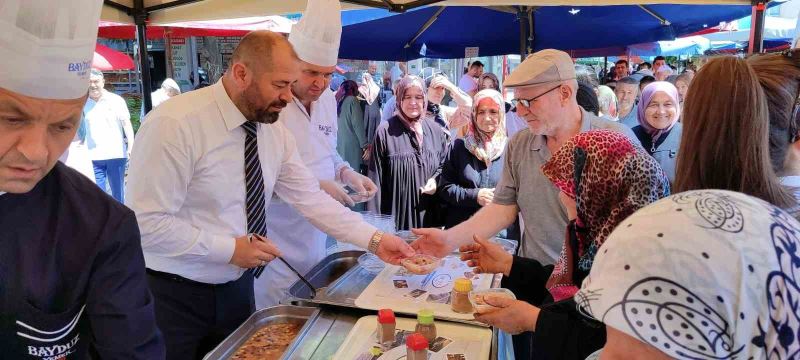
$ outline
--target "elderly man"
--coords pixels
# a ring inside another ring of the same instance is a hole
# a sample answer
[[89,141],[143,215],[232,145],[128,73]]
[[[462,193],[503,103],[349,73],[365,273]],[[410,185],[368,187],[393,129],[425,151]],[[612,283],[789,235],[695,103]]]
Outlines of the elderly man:
[[89,151],[94,168],[97,185],[105,192],[107,182],[110,186],[111,193],[115,199],[122,203],[124,202],[124,181],[125,167],[134,143],[134,134],[130,119],[130,114],[125,101],[122,97],[104,89],[105,84],[103,73],[92,68],[89,85],[89,98],[84,107],[85,122],[87,122]]
[[[285,37],[269,31],[255,31],[244,37],[234,51],[229,69],[217,84],[175,98],[152,111],[141,129],[140,143],[134,150],[130,167],[128,204],[136,213],[142,233],[142,241],[150,286],[155,296],[156,319],[165,335],[168,359],[199,359],[246,320],[255,309],[253,278],[259,275],[266,264],[282,253],[267,237],[267,202],[274,193],[317,227],[335,237],[368,249],[386,261],[398,263],[401,258],[414,254],[413,250],[398,237],[380,232],[323,192],[312,172],[303,164],[290,131],[278,121],[281,110],[294,100],[291,90],[300,73],[297,55]],[[309,241],[295,236],[294,241]]]
[[167,77],[162,83],[160,88],[151,94],[152,106],[154,108],[170,98],[181,94],[181,90],[178,84],[172,79]]
[[471,218],[463,223],[446,231],[435,229],[415,229],[415,233],[422,236],[411,245],[422,252],[443,256],[459,246],[471,243],[474,235],[483,238],[491,237],[512,224],[521,212],[524,222],[524,240],[519,251],[520,256],[537,260],[544,264],[554,264],[560,253],[568,220],[567,215],[558,198],[558,191],[541,172],[540,168],[561,145],[576,134],[595,129],[609,129],[621,132],[638,144],[637,139],[630,129],[615,122],[604,120],[583,110],[577,103],[576,96],[578,87],[573,62],[569,55],[562,51],[547,49],[533,54],[517,67],[507,79],[504,86],[514,88],[517,114],[526,120],[529,128],[516,134],[508,145],[502,177],[496,188],[492,203],[484,207]]
[[[377,187],[370,179],[351,168],[336,150],[337,138],[337,104],[333,93],[328,86],[337,61],[341,31],[340,14],[340,4],[338,0],[309,0],[304,17],[294,26],[288,39],[299,57],[300,71],[297,81],[291,85],[292,99],[280,115],[278,123],[286,127],[295,139],[301,160],[313,173],[321,188],[335,199],[348,206],[353,206],[354,202],[337,181],[341,181],[357,192],[372,195],[377,192]],[[304,274],[325,257],[327,235],[319,230],[288,203],[274,196],[270,203],[267,227],[270,238],[281,250],[285,258],[299,271]],[[283,263],[275,262],[266,267],[264,275],[255,280],[256,305],[258,309],[279,304],[291,284],[298,279]]]
[[94,0],[55,2],[47,0],[4,0],[0,31],[4,37],[0,44],[0,157],[0,359],[164,359],[164,341],[156,326],[152,297],[147,284],[138,227],[134,213],[108,196],[86,177],[57,161],[73,139],[81,122],[102,2]]
[[639,91],[639,81],[632,77],[626,77],[619,80],[615,89],[615,93],[618,101],[618,110],[619,122],[631,128],[639,125],[637,111],[637,102]]

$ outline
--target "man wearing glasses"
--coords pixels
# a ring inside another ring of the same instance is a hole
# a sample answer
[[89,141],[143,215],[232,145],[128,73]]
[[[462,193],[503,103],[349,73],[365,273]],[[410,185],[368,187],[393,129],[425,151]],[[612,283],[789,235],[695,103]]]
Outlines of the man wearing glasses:
[[506,78],[505,86],[515,89],[515,99],[511,101],[516,107],[518,115],[527,122],[528,128],[517,133],[508,144],[502,178],[496,188],[493,202],[483,208],[467,221],[446,231],[435,229],[419,229],[416,234],[423,236],[412,245],[420,251],[441,256],[461,245],[472,243],[474,235],[484,238],[492,237],[515,221],[520,212],[524,221],[524,236],[519,251],[520,256],[536,260],[544,264],[554,264],[560,253],[568,220],[566,212],[560,203],[558,191],[543,174],[540,168],[562,144],[578,133],[598,129],[607,129],[622,132],[635,143],[640,143],[629,128],[616,122],[604,120],[582,109],[577,103],[576,96],[578,86],[573,62],[569,55],[561,51],[549,49],[537,52],[526,59]]

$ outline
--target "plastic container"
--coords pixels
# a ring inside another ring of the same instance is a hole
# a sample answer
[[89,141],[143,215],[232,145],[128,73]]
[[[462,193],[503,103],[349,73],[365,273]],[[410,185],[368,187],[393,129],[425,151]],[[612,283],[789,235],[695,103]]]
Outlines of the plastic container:
[[407,353],[406,360],[428,360],[427,354],[427,350],[429,346],[429,342],[423,335],[418,333],[415,333],[407,336],[406,341]]
[[473,307],[469,295],[472,290],[472,281],[466,278],[459,278],[455,280],[451,296],[451,308],[454,312],[461,313],[473,313]]
[[418,254],[411,257],[402,260],[401,262],[402,266],[412,274],[421,275],[425,275],[430,273],[440,266],[442,259],[428,255]]
[[418,322],[415,328],[415,332],[420,334],[425,337],[428,343],[433,343],[437,336],[437,332],[436,327],[434,322],[434,318],[433,311],[428,309],[423,309],[418,312],[417,318]]
[[396,320],[394,312],[390,309],[382,309],[378,311],[377,326],[377,338],[378,342],[382,344],[391,343],[395,341]]
[[357,260],[360,266],[368,272],[373,274],[377,274],[381,272],[385,268],[386,264],[379,258],[375,255],[371,253],[363,253]]
[[490,312],[497,309],[496,307],[487,304],[483,299],[484,296],[504,297],[514,299],[516,300],[514,293],[507,289],[501,288],[494,288],[490,289],[476,291],[470,291],[469,296],[470,301],[476,312],[481,313]]

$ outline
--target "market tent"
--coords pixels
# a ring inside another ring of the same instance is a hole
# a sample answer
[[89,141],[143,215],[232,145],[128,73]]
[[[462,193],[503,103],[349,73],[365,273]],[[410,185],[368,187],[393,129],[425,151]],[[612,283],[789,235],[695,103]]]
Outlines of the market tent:
[[[422,57],[433,58],[458,58],[519,53],[521,41],[520,21],[528,22],[527,15],[521,18],[519,14],[485,7],[432,6],[366,22],[344,26],[339,58],[378,60],[409,60]],[[630,45],[677,38],[717,24],[751,14],[750,5],[654,5],[644,8],[633,5],[609,6],[561,6],[541,7],[533,10],[530,20],[534,23],[534,34],[530,47],[534,50],[550,48],[572,51],[601,48],[622,49]],[[707,42],[687,40],[676,44],[655,44],[659,53],[676,53],[689,46],[709,48]],[[653,49],[642,48],[641,54],[651,55]],[[613,55],[625,54],[624,50]]]
[[[763,37],[764,40],[782,40],[791,41],[795,36],[797,23],[797,19],[773,17],[767,16],[765,19]],[[749,41],[750,33],[749,19],[745,22],[745,26],[739,26],[738,29],[730,31],[721,31],[703,35],[703,36],[711,41],[720,41],[743,42]]]
[[[173,23],[161,25],[148,26],[147,37],[151,39],[163,38],[168,35],[172,37],[205,36],[242,36],[253,30],[268,30],[285,33],[290,31],[293,21],[281,16],[264,16],[222,20],[194,21]],[[136,26],[128,24],[104,21],[99,22],[98,37],[117,39],[134,39],[136,35]]]
[[103,71],[116,70],[129,70],[134,68],[135,66],[133,59],[126,54],[97,43],[96,48],[93,56],[92,67]]
[[[269,15],[278,15],[302,12],[306,7],[307,0],[278,1],[246,0],[233,1],[229,0],[105,0],[102,15],[102,20],[134,24],[134,14],[128,10],[137,8],[137,3],[143,9],[148,9],[150,23],[155,25],[178,22],[236,18]],[[616,0],[449,0],[445,1],[429,0],[343,0],[343,9],[355,9],[367,7],[388,9],[391,5],[393,11],[400,12],[432,4],[451,6],[557,6],[561,5],[578,6],[651,4],[711,4],[726,5],[730,4],[751,5],[751,0]]]

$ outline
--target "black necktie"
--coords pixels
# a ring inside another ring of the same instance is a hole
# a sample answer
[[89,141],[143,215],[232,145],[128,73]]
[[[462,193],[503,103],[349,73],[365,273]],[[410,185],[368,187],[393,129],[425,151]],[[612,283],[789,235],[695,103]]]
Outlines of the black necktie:
[[[246,194],[247,232],[266,237],[266,220],[264,183],[261,166],[258,154],[257,131],[257,124],[253,122],[247,121],[242,126],[246,133],[244,152]],[[259,278],[265,266],[261,266],[248,270],[254,272],[254,277]]]

